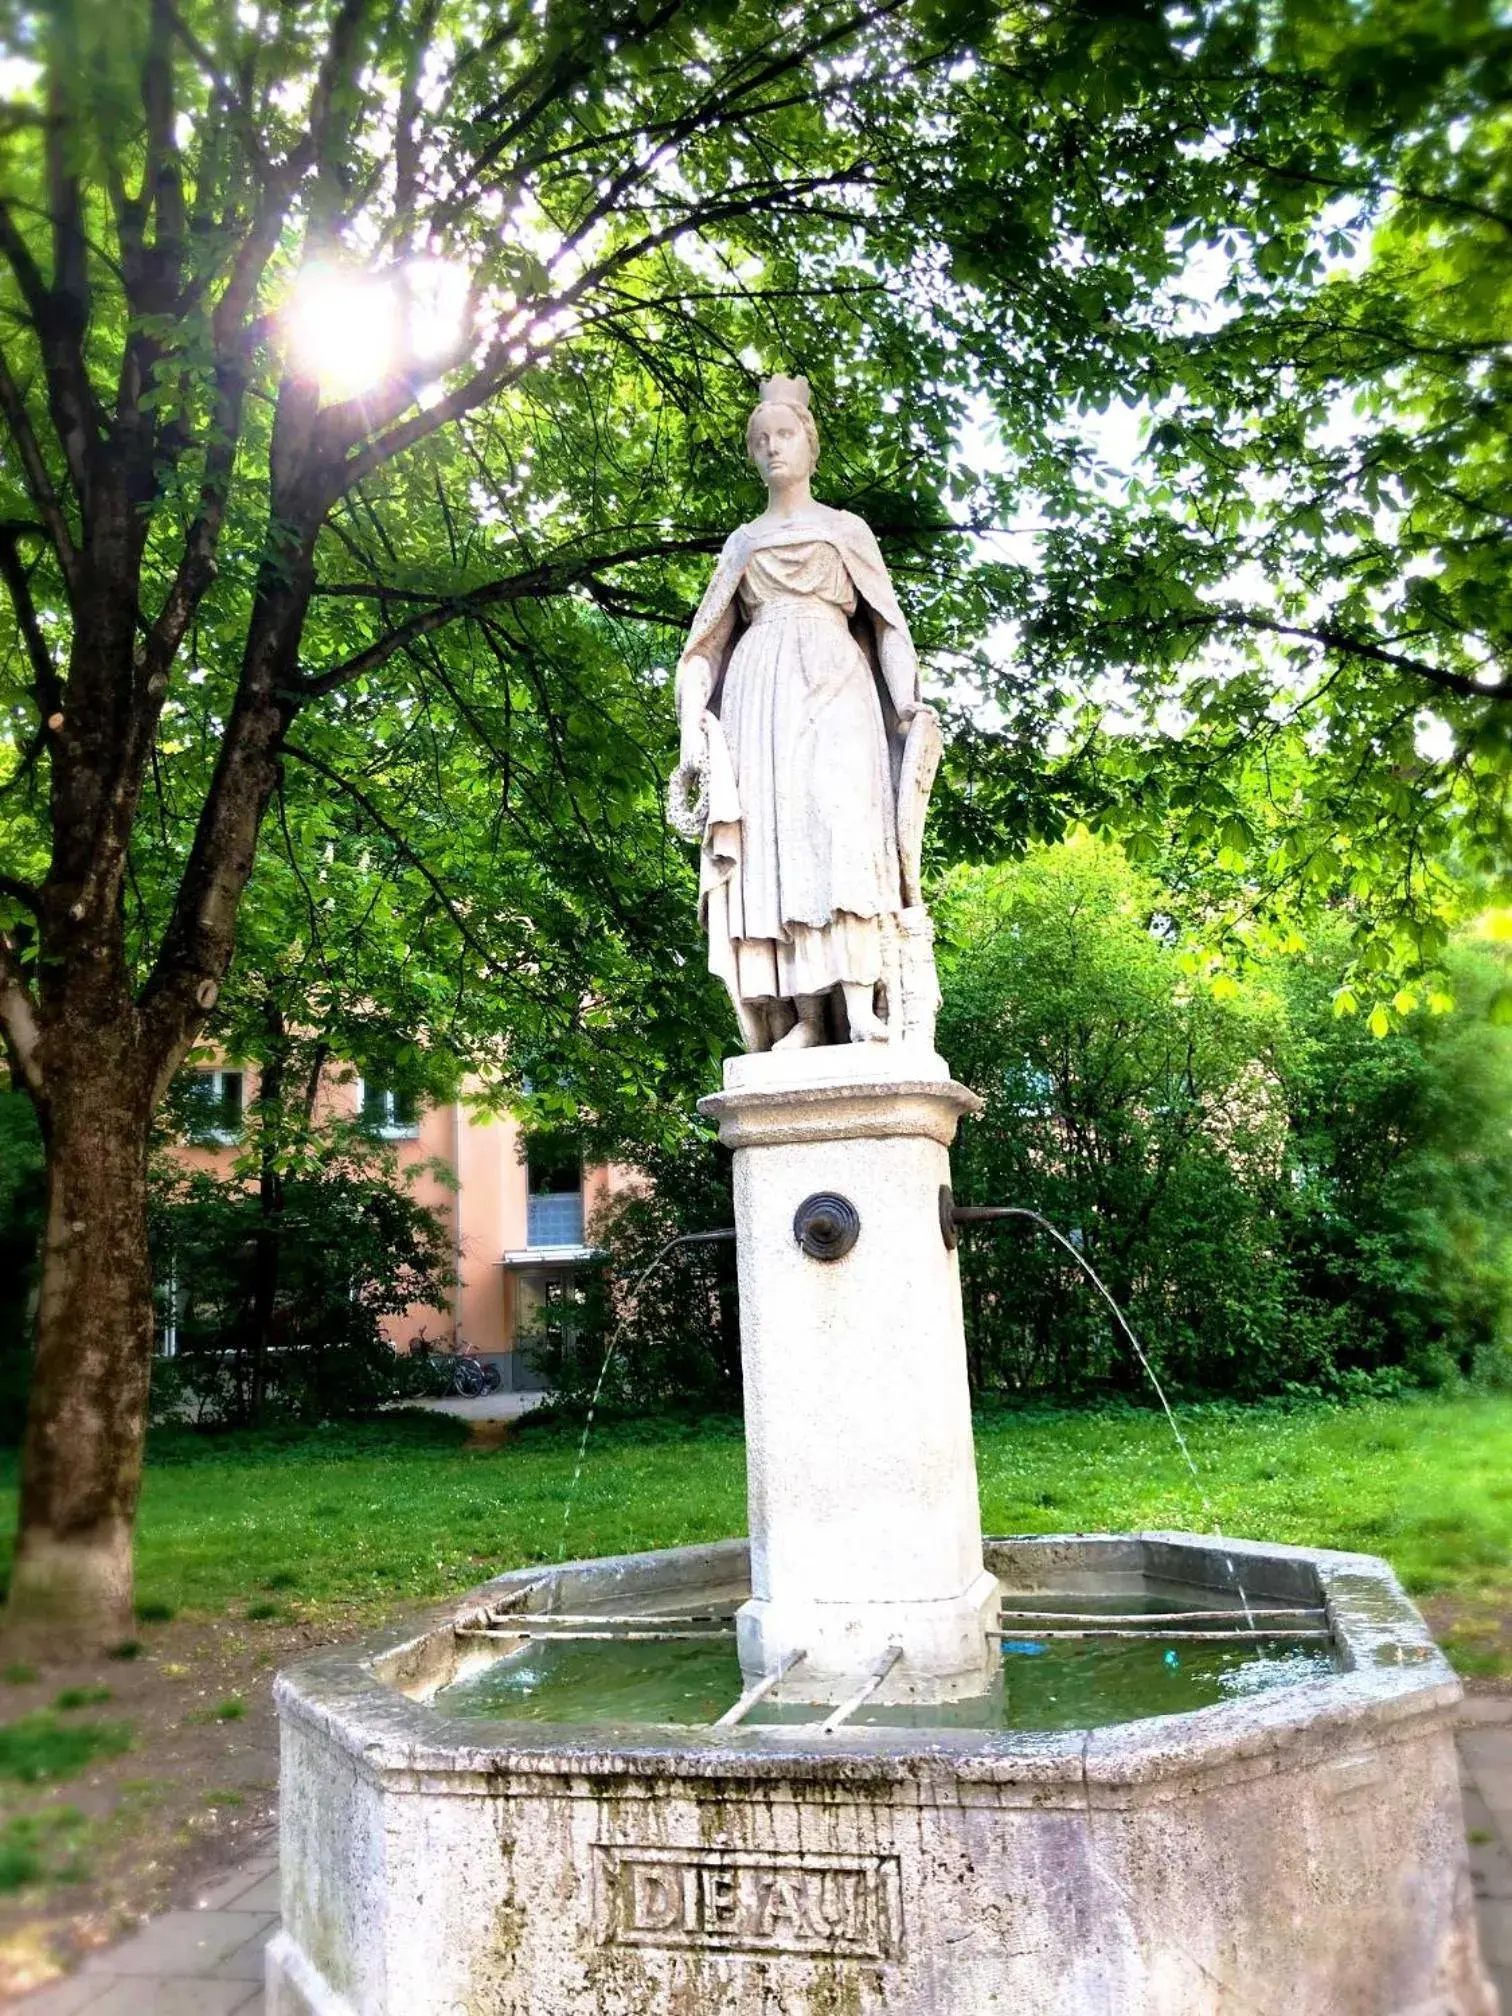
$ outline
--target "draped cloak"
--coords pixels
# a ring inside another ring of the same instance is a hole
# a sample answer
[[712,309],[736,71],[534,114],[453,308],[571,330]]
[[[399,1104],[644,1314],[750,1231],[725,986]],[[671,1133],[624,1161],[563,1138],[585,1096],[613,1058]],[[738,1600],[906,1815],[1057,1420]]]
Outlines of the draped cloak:
[[678,671],[700,658],[711,672],[707,711],[708,805],[701,855],[700,914],[708,934],[710,966],[738,1003],[821,992],[838,983],[872,984],[881,976],[883,922],[902,908],[897,829],[897,784],[903,737],[899,714],[911,714],[919,699],[917,659],[877,542],[864,520],[814,504],[788,521],[740,527],[727,541],[693,623]]

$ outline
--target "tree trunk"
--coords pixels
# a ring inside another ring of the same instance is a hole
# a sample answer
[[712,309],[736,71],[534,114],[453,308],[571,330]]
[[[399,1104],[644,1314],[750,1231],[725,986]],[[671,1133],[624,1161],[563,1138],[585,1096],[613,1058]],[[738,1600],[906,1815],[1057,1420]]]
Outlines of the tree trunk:
[[37,1323],[37,1344],[22,1473],[20,1531],[5,1622],[15,1628],[65,1629],[86,1642],[109,1643],[129,1636],[133,1621],[132,1528],[140,1482],[154,1327],[147,1236],[147,1149],[150,1095],[135,1069],[91,1032],[77,1035],[78,1055],[60,1058],[47,1114],[48,1194]]

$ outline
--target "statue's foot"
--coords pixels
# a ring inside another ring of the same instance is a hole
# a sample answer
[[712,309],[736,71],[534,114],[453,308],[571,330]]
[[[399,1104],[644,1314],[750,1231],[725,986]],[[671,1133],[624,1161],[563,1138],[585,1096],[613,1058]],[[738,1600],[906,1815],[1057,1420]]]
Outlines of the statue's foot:
[[853,1013],[848,1016],[850,1039],[853,1043],[886,1043],[890,1038],[890,1028],[870,1010],[858,1015]]
[[823,1035],[819,1026],[804,1019],[799,1019],[789,1031],[771,1046],[774,1051],[794,1051],[821,1046]]

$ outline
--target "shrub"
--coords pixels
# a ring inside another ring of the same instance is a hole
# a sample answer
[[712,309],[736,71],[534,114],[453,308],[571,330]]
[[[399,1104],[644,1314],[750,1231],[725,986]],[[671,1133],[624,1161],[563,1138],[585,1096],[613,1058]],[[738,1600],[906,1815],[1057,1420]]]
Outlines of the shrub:
[[156,1276],[174,1305],[178,1355],[155,1366],[154,1411],[159,1420],[188,1414],[202,1423],[244,1424],[265,1419],[314,1420],[361,1415],[386,1400],[411,1395],[422,1368],[394,1352],[384,1333],[384,1320],[418,1306],[444,1306],[452,1281],[449,1241],[437,1215],[416,1201],[400,1175],[392,1151],[354,1128],[335,1129],[272,1187],[236,1173],[222,1177],[161,1157],[154,1171],[153,1244]]
[[1420,1009],[1386,1040],[1374,1038],[1359,1018],[1334,1015],[1331,999],[1347,955],[1343,932],[1322,935],[1306,957],[1288,966],[1285,982],[1294,1035],[1287,1052],[1288,1179],[1279,1232],[1291,1275],[1296,1318],[1324,1329],[1331,1363],[1341,1374],[1397,1369],[1410,1382],[1436,1386],[1456,1377],[1506,1377],[1512,1332],[1512,1031],[1493,1022],[1489,1010],[1505,979],[1502,962],[1473,942],[1461,943],[1448,957],[1457,1011],[1437,1016]]
[[[1485,1006],[1502,975],[1499,963],[1467,946],[1454,955],[1461,1011],[1448,1017],[1414,1012],[1386,1039],[1335,1013],[1332,998],[1351,951],[1344,928],[1320,930],[1307,954],[1225,989],[1223,1000],[1191,973],[1163,911],[1162,892],[1110,846],[1086,841],[1035,850],[1020,864],[958,873],[941,908],[943,1003],[939,1048],[985,1099],[984,1114],[962,1127],[954,1162],[960,1201],[1027,1205],[1071,1237],[1125,1310],[1164,1382],[1188,1394],[1355,1393],[1495,1369],[1512,1323],[1512,1032],[1491,1026]],[[978,1393],[1069,1398],[1144,1390],[1144,1375],[1071,1261],[1044,1237],[1019,1224],[964,1237],[961,1264],[972,1372]]]

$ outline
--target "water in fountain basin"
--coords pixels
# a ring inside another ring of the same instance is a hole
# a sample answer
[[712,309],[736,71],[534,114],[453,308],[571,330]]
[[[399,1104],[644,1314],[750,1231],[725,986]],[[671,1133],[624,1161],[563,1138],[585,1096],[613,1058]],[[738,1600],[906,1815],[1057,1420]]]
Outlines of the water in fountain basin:
[[[1337,1670],[1332,1648],[1318,1641],[1242,1637],[1197,1642],[1158,1631],[1132,1639],[1034,1639],[1031,1625],[1006,1626],[1025,1635],[1004,1640],[1002,1687],[968,1701],[932,1705],[868,1704],[853,1717],[858,1726],[1053,1731],[1125,1722],[1191,1710],[1325,1676]],[[630,1643],[533,1641],[437,1693],[433,1705],[451,1715],[533,1723],[694,1726],[712,1724],[739,1695],[743,1684],[732,1635],[713,1640]],[[1148,1615],[1215,1603],[1211,1589],[1178,1597],[1111,1597],[1099,1607],[1108,1613]],[[782,1701],[779,1691],[750,1713],[749,1726],[813,1724],[817,1712],[812,1704]],[[1035,1608],[1087,1612],[1100,1606],[1085,1595],[1061,1598],[1036,1594]]]

